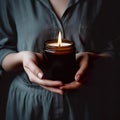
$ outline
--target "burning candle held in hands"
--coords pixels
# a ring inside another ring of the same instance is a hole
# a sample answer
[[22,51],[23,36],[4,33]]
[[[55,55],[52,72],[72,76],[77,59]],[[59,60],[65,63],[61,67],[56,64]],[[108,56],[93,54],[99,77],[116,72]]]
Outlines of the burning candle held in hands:
[[43,72],[44,72],[44,78],[54,80],[60,80],[64,83],[68,83],[73,81],[74,79],[75,74],[77,70],[77,68],[75,56],[75,50],[74,43],[71,41],[64,39],[61,38],[61,32],[59,32],[58,39],[57,41],[57,39],[49,40],[46,41],[44,47],[44,62],[45,60]]
[[59,32],[58,39],[58,41],[54,42],[49,44],[49,46],[61,47],[70,46],[71,44],[66,42],[62,42],[62,40],[61,35],[62,37],[61,32]]

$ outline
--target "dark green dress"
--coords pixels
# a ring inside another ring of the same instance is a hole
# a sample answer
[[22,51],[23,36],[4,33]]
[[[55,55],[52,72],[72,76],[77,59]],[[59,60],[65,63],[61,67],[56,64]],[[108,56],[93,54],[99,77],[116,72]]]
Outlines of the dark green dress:
[[[63,34],[63,38],[74,41],[77,52],[89,51],[99,53],[103,52],[107,52],[113,55],[112,48],[108,46],[110,40],[107,33],[109,22],[108,24],[106,19],[105,22],[103,16],[108,17],[106,13],[102,11],[104,8],[102,0],[70,0],[66,10],[63,15],[61,19],[58,18],[50,5],[48,0],[3,0],[5,1],[0,0],[0,65],[5,56],[11,53],[22,51],[31,51],[43,53],[43,45],[45,40],[50,39],[57,38],[58,33],[59,29]],[[44,89],[39,86],[35,84],[30,82],[25,72],[21,71],[20,73],[13,73],[11,86],[10,87],[7,105],[6,112],[6,120],[89,120],[90,117],[88,111],[87,97],[88,89],[87,85],[85,85],[79,89],[71,92],[67,92],[63,95],[56,94]],[[6,73],[4,79],[10,79],[10,75]],[[106,31],[106,37],[104,33],[105,33]]]

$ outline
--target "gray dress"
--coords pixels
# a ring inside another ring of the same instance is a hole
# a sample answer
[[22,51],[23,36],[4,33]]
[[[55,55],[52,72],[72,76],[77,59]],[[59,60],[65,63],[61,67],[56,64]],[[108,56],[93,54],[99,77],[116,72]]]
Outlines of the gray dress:
[[[103,17],[105,13],[103,15],[102,11],[103,5],[101,0],[92,0],[94,1],[86,0],[70,0],[66,10],[63,15],[61,19],[58,18],[50,5],[48,0],[3,0],[5,1],[0,0],[0,60],[0,64],[2,64],[2,61],[6,55],[17,52],[22,51],[31,51],[43,53],[43,45],[45,40],[50,39],[56,38],[59,30],[63,32],[63,38],[74,41],[77,52],[89,51],[99,53],[103,52],[107,52],[113,55],[112,48],[108,46],[109,38],[104,35],[106,28],[104,30],[105,25]],[[28,77],[24,71],[20,71],[19,73],[10,73],[14,75],[10,78],[9,74],[6,73],[4,79],[13,79],[10,87],[7,105],[6,112],[6,120],[89,120],[87,101],[87,96],[88,88],[86,84],[79,89],[71,92],[67,92],[63,95],[56,94],[44,89],[37,85],[29,81]]]

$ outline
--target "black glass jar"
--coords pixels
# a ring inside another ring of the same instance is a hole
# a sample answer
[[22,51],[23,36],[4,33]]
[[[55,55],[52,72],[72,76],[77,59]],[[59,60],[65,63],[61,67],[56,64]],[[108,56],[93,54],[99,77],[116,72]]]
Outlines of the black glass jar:
[[62,43],[66,45],[60,46],[55,46],[51,44],[57,44],[57,39],[53,39],[55,40],[49,40],[45,41],[44,48],[44,68],[43,73],[44,71],[44,77],[45,79],[56,80],[60,80],[64,83],[68,83],[74,81],[74,77],[77,70],[77,66],[75,56],[75,50],[74,43],[72,41],[66,40],[62,40]]

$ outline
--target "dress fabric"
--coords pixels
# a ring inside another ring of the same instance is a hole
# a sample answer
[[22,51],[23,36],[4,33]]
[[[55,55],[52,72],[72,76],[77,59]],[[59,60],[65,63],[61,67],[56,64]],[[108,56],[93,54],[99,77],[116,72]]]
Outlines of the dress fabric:
[[[87,110],[85,103],[85,93],[82,92],[85,90],[78,90],[75,92],[67,92],[63,95],[56,94],[46,90],[38,86],[30,84],[23,82],[23,80],[18,80],[20,81],[14,81],[11,86],[9,94],[9,98],[8,101],[6,119],[9,120],[9,119],[12,120],[80,120],[78,119],[86,120]],[[78,103],[80,104],[75,104]]]
[[[102,0],[93,0],[91,3],[90,0],[70,0],[66,10],[63,15],[61,19],[58,18],[50,5],[48,0],[3,0],[5,1],[0,0],[0,8],[4,8],[0,10],[0,22],[2,23],[0,26],[0,35],[1,33],[0,42],[0,65],[5,56],[11,53],[22,51],[31,51],[43,53],[44,41],[50,39],[57,38],[59,29],[62,33],[62,37],[75,42],[76,52],[90,51],[99,52],[111,52],[111,50],[108,46],[108,38],[103,36],[99,34],[101,32],[97,32],[102,28],[96,24],[100,22],[98,19],[100,17],[102,5]],[[67,92],[63,95],[56,94],[44,89],[39,86],[35,84],[30,82],[27,76],[23,70],[18,75],[17,72],[13,78],[12,76],[12,82],[10,87],[7,105],[6,112],[6,120],[89,120],[88,112],[87,107],[87,86],[84,86],[77,90],[71,92]],[[94,37],[92,36],[95,32]],[[95,29],[97,25],[97,30]],[[10,79],[8,74],[8,79]]]

